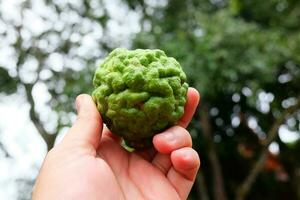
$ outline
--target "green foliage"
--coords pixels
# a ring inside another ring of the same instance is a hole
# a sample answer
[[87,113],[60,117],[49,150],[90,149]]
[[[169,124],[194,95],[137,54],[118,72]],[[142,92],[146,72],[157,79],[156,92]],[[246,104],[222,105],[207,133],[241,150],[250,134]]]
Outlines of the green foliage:
[[276,27],[280,26],[288,30],[293,30],[297,31],[300,27],[299,23],[300,17],[300,2],[296,0],[271,0],[267,1],[251,0],[252,1],[246,0],[231,0],[230,3],[232,12],[236,14],[241,16],[248,21],[254,21],[261,25],[265,26]]
[[[300,41],[298,17],[300,6],[297,1],[253,1],[233,0],[228,3],[212,3],[200,1],[178,1],[174,0],[162,8],[157,8],[150,17],[144,19],[151,22],[151,28],[138,34],[134,41],[134,48],[161,48],[179,61],[187,74],[189,83],[200,91],[202,97],[200,109],[204,107],[210,112],[209,120],[222,168],[226,190],[231,200],[238,187],[249,173],[262,148],[263,139],[276,119],[281,116],[286,107],[283,102],[292,102],[299,95],[300,87],[300,67],[299,47]],[[285,194],[290,190],[290,184],[297,179],[280,182],[276,177],[276,172],[270,173],[265,172],[259,178],[251,192],[251,199],[262,199],[266,197],[260,193],[264,190],[268,198],[277,198]],[[194,146],[200,153],[202,160],[202,170],[205,176],[211,196],[213,191],[209,188],[214,187],[211,179],[212,173],[208,154],[210,146],[202,134],[194,134]],[[292,178],[294,171],[299,166],[296,161],[284,162],[286,156],[295,157],[296,153],[278,139],[275,140],[282,145],[278,158],[287,171],[287,166],[293,166],[289,173]],[[200,115],[196,114],[196,119],[189,128],[194,132],[203,133],[202,124],[197,124],[201,119]],[[299,116],[291,116],[297,123],[293,124],[293,129],[299,131]],[[270,98],[265,111],[261,106],[263,98],[268,98]],[[285,196],[295,198],[297,194],[295,189]],[[251,120],[258,124],[254,127],[248,127]],[[270,186],[276,187],[280,195],[274,193]]]
[[[135,43],[137,47],[146,47],[148,41],[150,46],[158,46],[171,55],[178,59],[187,73],[192,85],[201,91],[202,95],[206,98],[219,96],[219,92],[228,93],[233,93],[239,91],[246,86],[253,90],[258,90],[260,84],[277,81],[278,68],[291,60],[299,61],[299,55],[295,53],[299,47],[291,44],[297,44],[299,40],[298,34],[290,34],[288,39],[284,31],[276,30],[270,30],[262,31],[259,26],[254,23],[248,23],[239,18],[234,18],[228,11],[217,11],[214,15],[202,14],[196,14],[195,17],[198,23],[196,27],[188,27],[191,29],[185,29],[177,28],[173,33],[161,35],[158,42],[154,37],[156,36],[152,32],[148,34],[143,33],[137,36]],[[210,84],[213,79],[214,84]]]
[[9,75],[8,71],[4,68],[0,67],[0,92],[2,92],[6,94],[11,94],[15,92],[16,92],[17,88],[17,81]]

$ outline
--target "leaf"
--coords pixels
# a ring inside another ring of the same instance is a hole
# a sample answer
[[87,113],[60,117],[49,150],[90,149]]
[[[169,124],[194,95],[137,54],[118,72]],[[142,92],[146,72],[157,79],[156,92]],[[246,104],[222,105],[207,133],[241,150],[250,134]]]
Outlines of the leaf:
[[11,77],[6,69],[2,67],[0,67],[0,92],[2,92],[8,95],[9,94],[15,93],[17,89],[17,80],[16,82],[15,78]]

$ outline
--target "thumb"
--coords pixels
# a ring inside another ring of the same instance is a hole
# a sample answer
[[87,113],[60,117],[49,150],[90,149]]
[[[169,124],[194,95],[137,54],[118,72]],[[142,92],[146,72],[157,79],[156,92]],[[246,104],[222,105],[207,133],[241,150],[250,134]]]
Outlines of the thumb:
[[84,145],[90,146],[91,144],[93,148],[97,149],[98,146],[100,141],[103,125],[102,120],[100,114],[97,109],[95,104],[90,96],[86,94],[80,94],[76,99],[76,104],[78,115],[76,120],[70,130],[65,137],[62,142],[67,143],[72,143],[76,145],[78,145],[77,144],[86,146]]

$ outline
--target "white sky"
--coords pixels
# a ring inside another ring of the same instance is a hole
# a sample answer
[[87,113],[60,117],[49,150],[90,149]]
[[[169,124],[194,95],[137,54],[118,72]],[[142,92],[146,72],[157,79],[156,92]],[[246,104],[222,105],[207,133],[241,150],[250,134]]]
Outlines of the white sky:
[[8,97],[1,97],[0,106],[0,139],[7,150],[12,157],[7,159],[4,158],[0,160],[0,174],[1,172],[0,181],[0,195],[1,199],[16,199],[16,187],[14,179],[22,177],[36,177],[37,169],[40,166],[47,151],[43,141],[38,135],[38,133],[29,119],[28,115],[29,105],[20,98],[20,95],[15,94]]

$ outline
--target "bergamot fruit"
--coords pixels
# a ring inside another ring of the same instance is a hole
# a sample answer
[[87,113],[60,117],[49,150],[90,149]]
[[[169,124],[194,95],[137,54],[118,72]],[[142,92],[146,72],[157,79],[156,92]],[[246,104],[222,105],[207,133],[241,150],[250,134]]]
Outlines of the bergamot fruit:
[[186,100],[188,85],[186,82],[186,76],[178,62],[173,57],[167,57],[163,51],[159,50],[145,50],[141,49],[133,50],[129,50],[121,48],[117,48],[109,54],[95,72],[93,82],[95,89],[92,94],[93,98],[102,117],[104,122],[113,133],[123,138],[127,146],[137,149],[150,147],[152,144],[152,139],[154,135],[174,125],[183,116]]

